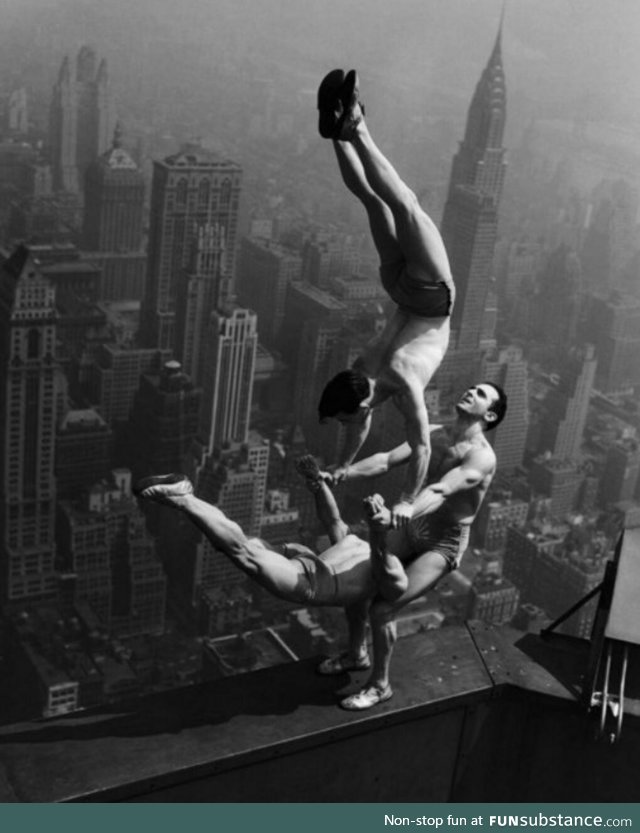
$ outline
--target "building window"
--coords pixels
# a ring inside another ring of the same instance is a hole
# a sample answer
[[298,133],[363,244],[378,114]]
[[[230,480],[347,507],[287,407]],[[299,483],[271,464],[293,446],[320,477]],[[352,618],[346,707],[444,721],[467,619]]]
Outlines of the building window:
[[188,183],[186,178],[181,178],[178,182],[176,190],[176,200],[177,204],[182,205],[186,204],[187,198]]
[[35,329],[31,329],[28,334],[28,358],[33,359],[38,358],[40,354],[40,335],[39,331]]

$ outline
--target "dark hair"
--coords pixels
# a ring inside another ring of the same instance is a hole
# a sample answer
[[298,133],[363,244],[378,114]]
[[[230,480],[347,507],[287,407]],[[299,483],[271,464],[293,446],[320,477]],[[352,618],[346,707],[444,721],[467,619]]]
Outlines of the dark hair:
[[498,400],[488,409],[496,415],[496,419],[491,422],[485,422],[485,432],[496,428],[502,421],[506,415],[508,398],[505,391],[501,386],[493,382],[486,381],[482,383],[490,386],[494,388],[498,395]]
[[323,391],[318,406],[319,417],[321,421],[328,417],[334,417],[337,413],[342,412],[349,414],[356,412],[360,404],[369,395],[369,382],[366,376],[359,372],[352,369],[348,369],[340,372],[329,381]]

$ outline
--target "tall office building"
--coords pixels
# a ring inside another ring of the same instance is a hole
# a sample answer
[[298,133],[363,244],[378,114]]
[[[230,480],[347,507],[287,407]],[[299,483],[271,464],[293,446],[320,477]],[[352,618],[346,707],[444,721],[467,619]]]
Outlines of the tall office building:
[[74,68],[67,55],[63,60],[57,81],[54,86],[50,112],[50,141],[54,190],[79,193],[87,168],[99,155],[107,150],[111,136],[111,103],[107,65],[104,59],[96,67],[96,54],[92,48],[83,45],[78,54]]
[[441,232],[449,255],[457,296],[451,324],[457,332],[457,348],[473,350],[478,347],[483,330],[483,319],[490,282],[494,251],[497,234],[497,211],[503,184],[506,166],[502,144],[506,115],[506,92],[501,50],[501,26],[492,53],[477,85],[468,113],[465,136],[453,161],[448,194],[441,225]]
[[54,525],[56,492],[54,475],[57,365],[55,356],[56,338],[55,292],[51,282],[43,275],[29,249],[21,245],[2,264],[0,271],[0,517],[1,598],[10,601],[43,598],[54,595],[56,590]]
[[[215,503],[227,516],[240,525],[247,536],[252,537],[260,535],[265,503],[267,475],[270,451],[270,443],[257,434],[252,432],[244,443],[230,443],[224,448],[216,448],[207,460],[198,482],[198,491],[209,501]],[[207,539],[203,538],[196,547],[196,561],[193,592],[193,601],[197,602],[203,591],[212,586],[243,584],[247,581],[246,575],[236,567],[227,556],[215,549]]]
[[576,343],[579,325],[584,303],[583,279],[580,261],[574,251],[565,244],[561,244],[548,257],[538,276],[535,303],[531,312],[534,338],[539,344],[544,346],[548,360],[552,362],[565,351],[569,350]]
[[529,392],[527,363],[520,347],[513,345],[499,351],[499,352],[485,363],[483,375],[486,380],[499,384],[508,394],[509,407],[506,418],[495,430],[490,432],[487,437],[493,444],[501,471],[513,470],[522,464],[524,455],[529,417]]
[[165,363],[159,373],[143,374],[133,402],[129,424],[130,452],[134,473],[140,477],[159,472],[178,471],[182,469],[184,456],[190,448],[197,429],[201,394],[201,390],[195,387],[189,377],[183,372],[179,363],[174,360]]
[[201,385],[209,370],[203,353],[212,311],[226,309],[230,301],[230,279],[223,274],[224,250],[224,229],[218,225],[207,224],[200,227],[196,238],[193,242],[190,262],[177,291],[175,324],[176,328],[175,351],[186,373],[196,384]]
[[597,384],[599,389],[606,392],[619,392],[640,385],[640,362],[637,358],[640,354],[640,302],[637,298],[619,293],[613,293],[607,298],[592,296],[589,306],[587,330],[595,344],[598,363],[597,370]]
[[161,161],[155,161],[152,184],[147,273],[143,306],[141,336],[145,346],[175,349],[176,306],[180,282],[184,281],[192,260],[194,245],[202,227],[211,226],[216,227],[224,252],[221,262],[221,276],[227,279],[233,278],[239,201],[242,173],[240,166],[194,144],[185,146],[177,153]]
[[55,471],[57,487],[57,494],[59,499],[75,498],[93,484],[104,478],[110,469],[113,446],[113,431],[95,409],[74,409],[67,411],[58,423],[56,441],[56,458]]
[[553,379],[553,384],[544,402],[543,432],[541,436],[539,452],[550,451],[555,458],[578,460],[582,444],[588,409],[595,376],[597,363],[593,346],[588,344],[583,350],[575,349],[563,359],[559,375]]
[[62,559],[66,573],[75,575],[74,602],[88,602],[112,634],[123,637],[144,634],[161,634],[165,627],[166,578],[156,554],[154,540],[145,527],[145,520],[131,493],[131,472],[127,469],[114,469],[109,478],[94,484],[81,501],[61,503],[58,532]]
[[146,258],[143,248],[143,218],[145,189],[144,176],[130,155],[122,146],[122,134],[118,124],[115,131],[111,147],[88,166],[84,181],[84,205],[83,246],[92,260],[100,265],[102,270],[101,300],[143,299]]
[[201,414],[198,433],[200,443],[205,454],[230,442],[245,443],[248,437],[258,336],[256,315],[245,309],[236,309],[228,315],[217,312],[211,314],[205,347],[207,373],[204,380]]
[[255,311],[259,316],[261,340],[270,348],[277,347],[285,316],[285,304],[288,286],[292,281],[300,280],[302,267],[302,258],[300,254],[279,244],[264,239],[244,237],[240,245],[237,289],[239,302]]

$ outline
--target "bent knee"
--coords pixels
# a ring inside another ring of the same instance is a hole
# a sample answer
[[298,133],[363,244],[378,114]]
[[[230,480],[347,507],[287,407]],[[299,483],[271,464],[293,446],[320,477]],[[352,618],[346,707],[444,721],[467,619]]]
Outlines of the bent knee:
[[373,621],[377,623],[386,623],[394,621],[396,612],[397,612],[399,606],[385,597],[377,597],[372,603],[370,609],[370,616]]

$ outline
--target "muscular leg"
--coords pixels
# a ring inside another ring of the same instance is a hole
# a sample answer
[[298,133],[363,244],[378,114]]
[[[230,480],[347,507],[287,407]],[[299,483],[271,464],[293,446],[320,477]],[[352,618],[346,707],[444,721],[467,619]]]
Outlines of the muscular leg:
[[247,538],[239,525],[230,519],[217,507],[202,500],[191,494],[171,496],[163,496],[160,502],[181,510],[204,534],[214,547],[222,552],[243,572],[274,595],[290,601],[298,602],[305,600],[306,581],[300,561],[289,559],[265,547],[259,540]]
[[334,141],[333,143],[340,171],[344,182],[348,189],[360,200],[366,210],[374,244],[382,263],[395,262],[404,256],[398,241],[392,211],[382,198],[375,193],[368,181],[361,161],[354,147],[349,142]]
[[389,686],[389,670],[392,651],[397,637],[396,633],[395,618],[398,610],[410,602],[423,595],[437,584],[442,577],[449,572],[447,562],[441,554],[434,552],[427,552],[407,566],[406,571],[408,582],[407,590],[393,602],[382,599],[375,600],[371,608],[371,622],[374,651],[374,661],[370,683],[379,686]]
[[369,541],[371,549],[372,570],[377,584],[379,595],[386,600],[393,602],[402,596],[408,589],[408,578],[400,559],[395,555],[389,552],[387,546],[387,534],[390,524],[390,513],[379,494],[364,499],[365,514],[369,528]]
[[363,118],[355,127],[351,143],[361,163],[368,183],[372,190],[388,207],[392,213],[397,241],[410,273],[414,278],[433,283],[442,280],[450,280],[450,270],[447,255],[439,232],[434,223],[420,206],[414,193],[404,182],[390,162],[382,153],[374,142]]
[[[346,653],[327,658],[318,667],[319,673],[327,675],[339,674],[347,670],[370,667],[370,663],[366,639],[367,620],[370,600],[366,599],[344,607],[348,630],[348,649]],[[334,495],[322,478],[320,470],[314,457],[310,455],[306,455],[296,460],[296,468],[299,474],[305,478],[305,483],[314,496],[318,516],[326,530],[332,544],[342,540],[349,532],[348,526],[342,521]]]

